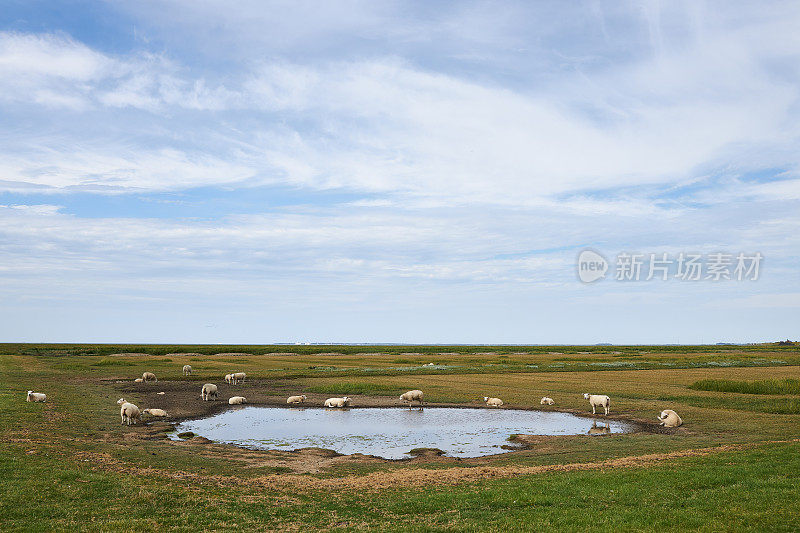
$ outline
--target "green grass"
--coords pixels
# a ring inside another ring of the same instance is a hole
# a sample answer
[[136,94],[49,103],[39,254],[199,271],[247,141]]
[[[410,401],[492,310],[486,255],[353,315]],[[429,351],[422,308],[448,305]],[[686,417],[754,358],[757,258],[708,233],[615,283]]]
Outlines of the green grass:
[[787,395],[791,394],[800,395],[800,380],[794,379],[747,381],[724,380],[718,379],[706,379],[697,381],[690,386],[691,389],[697,390],[751,394],[776,395]]
[[411,388],[400,387],[373,383],[355,382],[344,382],[325,385],[307,387],[305,391],[316,393],[331,394],[354,395],[399,395]]

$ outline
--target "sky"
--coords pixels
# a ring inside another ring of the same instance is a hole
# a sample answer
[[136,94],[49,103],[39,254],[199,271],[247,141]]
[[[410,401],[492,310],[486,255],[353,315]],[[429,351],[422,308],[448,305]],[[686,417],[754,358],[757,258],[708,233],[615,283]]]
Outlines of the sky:
[[[800,337],[800,4],[794,2],[538,2],[174,0],[165,2],[0,0],[0,340],[10,342],[290,343],[297,342],[580,344],[758,342]],[[677,276],[679,254],[697,254],[707,267],[718,252],[731,256],[730,279],[682,279]],[[587,284],[578,278],[578,255],[588,248],[609,264],[606,277]],[[641,279],[617,280],[620,253],[644,257]],[[735,279],[736,257],[761,255],[757,279]],[[673,262],[667,279],[647,279],[650,253]]]

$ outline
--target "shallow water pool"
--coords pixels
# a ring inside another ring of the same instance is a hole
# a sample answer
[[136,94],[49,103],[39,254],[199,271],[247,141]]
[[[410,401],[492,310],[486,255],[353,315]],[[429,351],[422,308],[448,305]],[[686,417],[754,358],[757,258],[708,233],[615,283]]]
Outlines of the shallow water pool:
[[327,409],[317,408],[287,408],[244,406],[230,409],[208,418],[186,421],[177,425],[178,433],[190,431],[214,441],[258,449],[290,450],[307,447],[317,447],[331,449],[343,454],[359,453],[393,459],[408,457],[408,452],[415,448],[439,448],[452,457],[477,457],[505,452],[502,448],[511,434],[560,435],[621,433],[633,431],[633,425],[622,422],[580,417],[568,413],[503,409],[442,408],[433,407],[424,409],[382,408]]

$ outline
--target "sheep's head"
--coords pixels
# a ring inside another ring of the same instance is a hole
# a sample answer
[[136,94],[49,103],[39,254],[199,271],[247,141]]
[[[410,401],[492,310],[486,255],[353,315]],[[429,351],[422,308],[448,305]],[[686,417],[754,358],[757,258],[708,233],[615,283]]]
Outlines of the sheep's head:
[[663,411],[662,411],[659,417],[659,419],[663,420],[667,418],[669,415],[669,414],[666,409]]
[[487,397],[483,397],[483,401],[486,402],[488,402],[489,398]]
[[306,395],[302,395],[301,397],[304,402],[307,398],[307,396]]
[[127,401],[122,398],[120,398],[117,402],[118,405],[123,405],[121,404],[127,403],[125,402]]
[[148,414],[149,416],[150,412],[150,409],[148,408],[143,410],[142,409],[141,414]]
[[27,393],[27,395],[31,395],[33,392],[32,390],[28,390]]
[[345,396],[343,399],[343,401],[345,404],[349,403],[350,399],[350,398]]
[[588,400],[589,399],[590,395],[589,393],[584,393],[583,397]]

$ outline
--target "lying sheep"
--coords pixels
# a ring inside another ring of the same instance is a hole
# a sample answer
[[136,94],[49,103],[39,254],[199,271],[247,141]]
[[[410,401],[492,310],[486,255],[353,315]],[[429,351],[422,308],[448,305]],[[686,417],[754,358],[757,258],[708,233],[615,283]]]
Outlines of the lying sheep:
[[27,395],[26,402],[46,402],[46,394],[42,393],[37,393],[30,390],[27,391]]
[[213,398],[216,401],[218,393],[218,388],[215,384],[207,383],[202,386],[201,393],[201,397],[203,401],[209,401]]
[[187,376],[191,374],[192,372],[192,366],[187,364],[183,366],[183,375]]
[[144,372],[142,376],[142,380],[145,382],[150,381],[157,381],[157,378],[154,373],[150,372]]
[[126,425],[136,424],[137,421],[141,423],[141,413],[139,409],[136,405],[126,401],[122,398],[120,398],[117,403],[120,407],[121,425],[128,424]]
[[289,404],[293,404],[304,403],[307,398],[306,395],[300,395],[298,396],[292,396],[288,398],[286,403]]
[[400,400],[409,404],[409,409],[411,409],[413,401],[418,401],[420,404],[420,408],[424,407],[423,394],[422,390],[410,390],[400,396]]
[[596,414],[596,407],[600,406],[604,407],[605,415],[608,415],[610,410],[610,397],[606,395],[597,395],[585,393],[583,397],[589,401],[592,407],[593,414]]
[[235,384],[242,383],[244,382],[246,377],[246,373],[242,372],[238,372],[233,374],[232,375],[232,383]]
[[153,408],[149,408],[142,410],[142,415],[146,414],[155,417],[166,417],[168,416],[167,412],[161,409]]
[[144,381],[143,378],[139,377],[141,378],[137,378],[133,381],[136,383],[142,383]]
[[555,403],[553,399],[548,397],[544,397],[540,400],[540,404],[543,405],[554,405],[554,403]]
[[677,427],[682,425],[682,420],[676,412],[672,410],[663,410],[658,418],[661,422],[660,421],[660,425],[666,427]]
[[497,398],[484,397],[483,400],[487,405],[487,406],[494,407],[499,407],[503,405],[503,401],[501,399]]
[[246,398],[241,396],[236,396],[229,398],[229,400],[228,401],[229,405],[240,405],[248,402],[247,401]]
[[345,397],[342,398],[330,398],[325,401],[324,406],[334,408],[339,408],[348,406],[351,398]]

